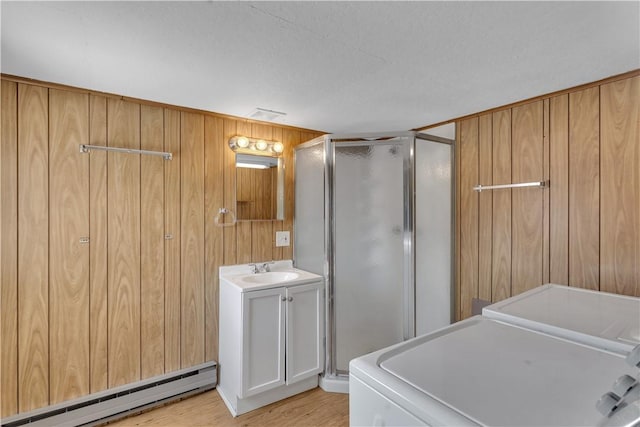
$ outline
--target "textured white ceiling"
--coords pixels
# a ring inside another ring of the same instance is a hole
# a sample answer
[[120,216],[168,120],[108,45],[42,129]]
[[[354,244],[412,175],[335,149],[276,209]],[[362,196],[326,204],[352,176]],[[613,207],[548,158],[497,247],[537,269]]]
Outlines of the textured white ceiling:
[[339,133],[408,130],[640,68],[640,2],[189,2],[1,2],[1,69],[3,73],[245,117],[257,106],[288,113],[279,123]]

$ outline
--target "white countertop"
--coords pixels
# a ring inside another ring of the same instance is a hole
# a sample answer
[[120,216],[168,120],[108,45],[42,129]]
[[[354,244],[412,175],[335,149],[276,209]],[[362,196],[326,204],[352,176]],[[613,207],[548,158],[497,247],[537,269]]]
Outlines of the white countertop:
[[263,274],[265,273],[251,273],[252,268],[250,264],[245,264],[220,267],[220,279],[236,288],[241,292],[252,291],[284,286],[293,286],[312,282],[323,281],[323,277],[319,275],[299,269],[294,268],[291,260],[283,260],[285,261],[263,262],[256,262],[257,266],[268,262],[270,272],[289,272],[294,273],[298,276],[294,279],[284,281],[269,283],[253,283],[242,280],[244,277]]

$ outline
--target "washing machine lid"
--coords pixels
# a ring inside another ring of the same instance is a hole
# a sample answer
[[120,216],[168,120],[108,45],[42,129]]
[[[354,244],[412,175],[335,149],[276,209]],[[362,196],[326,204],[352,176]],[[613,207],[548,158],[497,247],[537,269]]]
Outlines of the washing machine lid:
[[[432,405],[429,400],[435,400],[476,423],[489,426],[576,426],[595,425],[604,418],[596,409],[595,405],[601,395],[610,390],[616,379],[623,374],[636,375],[620,355],[477,316],[434,333],[420,337],[375,355],[379,368],[422,394],[426,405]],[[395,386],[393,390],[380,390],[391,398],[403,395],[402,387]],[[420,403],[413,399],[412,406],[420,409]]]
[[640,298],[631,297],[552,284],[548,284],[531,290],[519,295],[483,308],[483,316],[519,325],[591,345],[626,354],[640,343]]

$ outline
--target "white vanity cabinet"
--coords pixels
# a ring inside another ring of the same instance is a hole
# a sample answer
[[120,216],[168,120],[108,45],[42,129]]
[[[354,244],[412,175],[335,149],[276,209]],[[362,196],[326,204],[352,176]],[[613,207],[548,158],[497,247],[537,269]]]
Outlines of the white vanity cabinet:
[[[220,292],[219,357],[220,380],[218,386],[218,391],[234,416],[318,386],[318,374],[322,371],[324,359],[323,336],[323,317],[324,313],[322,277],[308,273],[282,283],[255,283],[242,281],[243,274],[225,276],[221,268]],[[267,280],[257,274],[247,279]]]
[[247,292],[242,293],[242,328],[243,342],[241,378],[243,383],[238,397],[246,397],[286,384],[291,384],[321,372],[322,346],[321,340],[322,312],[322,283],[318,282],[309,284]]

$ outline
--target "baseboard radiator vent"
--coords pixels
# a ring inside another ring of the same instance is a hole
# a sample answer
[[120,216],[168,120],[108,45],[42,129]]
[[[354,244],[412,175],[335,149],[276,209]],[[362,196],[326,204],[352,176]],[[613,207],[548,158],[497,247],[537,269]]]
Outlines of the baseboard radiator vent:
[[151,378],[146,380],[107,390],[80,398],[28,412],[1,419],[0,423],[1,427],[14,427],[26,425],[30,427],[43,426],[91,426],[100,425],[119,418],[175,400],[215,388],[217,380],[217,363],[209,362],[200,365]]

